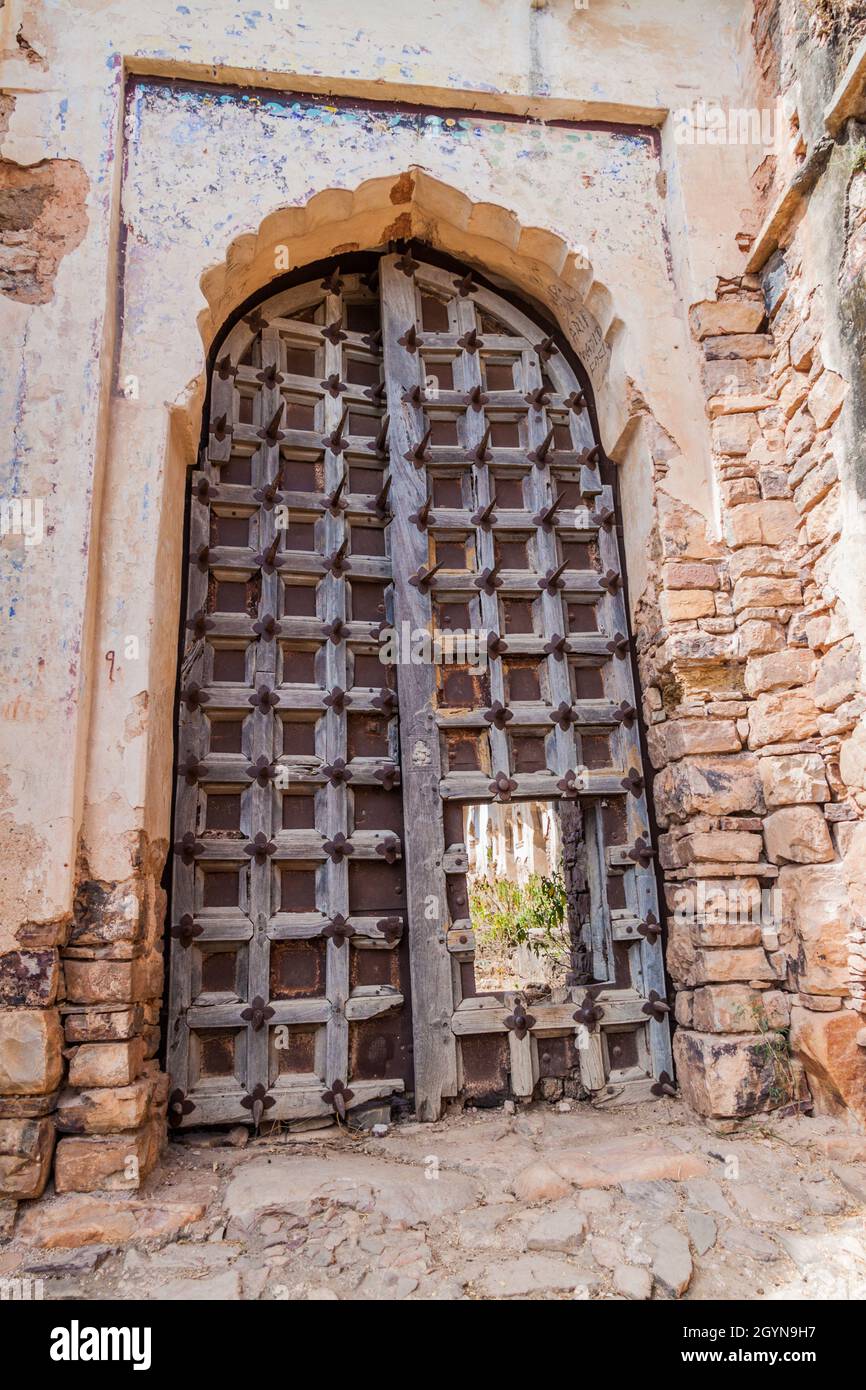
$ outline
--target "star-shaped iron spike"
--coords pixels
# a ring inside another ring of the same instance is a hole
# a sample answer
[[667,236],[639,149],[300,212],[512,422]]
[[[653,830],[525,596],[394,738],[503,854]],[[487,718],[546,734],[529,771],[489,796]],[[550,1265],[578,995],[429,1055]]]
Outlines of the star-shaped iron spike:
[[416,384],[408,388],[402,393],[401,400],[418,408],[421,406],[423,399],[423,393],[420,384]]
[[352,703],[352,698],[340,686],[336,686],[323,697],[323,703],[326,708],[330,708],[336,713],[342,713],[345,708]]
[[209,702],[210,696],[195,682],[191,682],[181,693],[181,699],[188,710],[193,711],[198,709],[203,705]]
[[275,1010],[258,994],[253,999],[248,1007],[241,1012],[241,1019],[251,1024],[252,1029],[256,1032],[260,1031],[264,1024],[274,1016]]
[[279,428],[285,407],[285,403],[282,399],[273,416],[266,427],[257,431],[257,437],[272,447],[280,443],[286,436]]
[[341,1121],[345,1121],[349,1104],[354,1097],[354,1092],[346,1087],[342,1081],[338,1079],[331,1083],[331,1087],[322,1093],[322,1099],[325,1104],[331,1106]]
[[462,349],[470,354],[474,354],[480,349],[484,347],[484,341],[478,337],[478,333],[476,328],[472,328],[465,333],[462,337],[457,340],[457,345]]
[[665,1097],[675,1098],[678,1094],[676,1086],[667,1071],[662,1071],[654,1085],[650,1086],[650,1092],[653,1096],[658,1098]]
[[565,399],[564,404],[566,408],[574,412],[575,414],[580,415],[587,404],[585,395],[583,391],[574,391]]
[[555,353],[559,351],[552,335],[544,338],[535,345],[535,351],[541,361],[545,362]]
[[395,785],[398,773],[398,767],[391,762],[376,770],[374,777],[382,783],[384,789],[390,791]]
[[579,789],[578,785],[577,774],[573,769],[569,769],[557,783],[557,787],[564,799],[573,799],[577,797]]
[[193,832],[188,831],[174,847],[175,852],[185,865],[190,865],[204,850],[205,846],[197,840]]
[[373,707],[379,709],[388,718],[392,717],[396,711],[398,702],[397,692],[387,687],[383,687],[377,696],[373,697],[372,702]]
[[506,802],[510,801],[513,792],[517,790],[517,782],[502,771],[495,773],[494,779],[489,784],[488,788],[497,801]]
[[541,468],[545,466],[548,455],[552,449],[555,432],[552,426],[537,448],[528,453],[528,460],[537,467]]
[[187,784],[191,786],[196,785],[209,772],[206,764],[200,761],[197,755],[190,753],[178,769],[179,774],[183,775]]
[[348,336],[343,330],[341,320],[338,318],[324,328],[321,335],[322,339],[329,342],[335,346],[346,340]]
[[323,928],[321,933],[322,937],[333,942],[334,946],[338,949],[342,949],[344,943],[356,934],[355,928],[351,926],[348,920],[343,914],[337,913],[332,917],[327,925]]
[[606,650],[619,659],[624,659],[629,651],[630,647],[630,638],[618,631],[614,635],[614,636],[606,645]]
[[542,386],[534,389],[523,397],[525,401],[532,409],[540,410],[548,404],[550,399],[550,392],[548,388]]
[[332,644],[336,646],[342,643],[346,638],[347,628],[344,622],[341,618],[337,618],[333,622],[323,625],[322,632]]
[[175,1128],[180,1126],[185,1116],[192,1113],[196,1108],[194,1103],[185,1094],[182,1089],[177,1088],[168,1097],[168,1122],[170,1127]]
[[477,384],[469,391],[465,399],[465,404],[470,408],[477,412],[489,403],[489,396],[483,392],[482,387]]
[[666,1015],[670,1014],[671,1010],[667,1001],[654,990],[651,990],[641,1010],[641,1012],[659,1022],[663,1021]]
[[345,573],[351,570],[351,562],[345,557],[349,542],[346,538],[335,551],[324,557],[324,568],[333,578],[342,579]]
[[628,851],[627,857],[643,868],[647,868],[651,863],[654,855],[654,851],[643,836],[639,836],[636,840],[634,844]]
[[205,615],[204,610],[200,608],[185,624],[186,628],[192,632],[193,636],[197,639],[204,637],[208,631],[212,630],[215,625],[213,621]]
[[214,421],[211,426],[211,433],[218,442],[222,442],[227,436],[230,437],[232,432],[231,428],[227,428],[227,414],[224,413]]
[[205,477],[201,477],[195,485],[195,494],[199,502],[206,505],[219,498],[219,490]]
[[522,1002],[518,999],[513,1006],[512,1013],[503,1020],[505,1026],[509,1031],[513,1031],[515,1037],[519,1040],[524,1040],[529,1030],[538,1022],[533,1015],[527,1013]]
[[208,546],[202,546],[199,550],[196,556],[196,565],[200,572],[205,573],[209,567],[209,561],[210,551]]
[[253,624],[253,632],[258,636],[270,641],[280,634],[282,630],[281,626],[272,614],[266,614],[259,620]]
[[397,917],[391,917],[376,921],[376,927],[382,934],[388,943],[394,943],[402,937],[403,927],[403,922],[401,918]]
[[414,259],[409,251],[405,251],[395,263],[395,268],[399,269],[407,278],[411,278],[419,267],[420,263]]
[[615,518],[615,512],[611,509],[605,506],[599,506],[590,515],[590,519],[593,524],[606,531],[610,531],[613,526]]
[[486,642],[488,654],[491,658],[501,657],[504,653],[508,651],[508,645],[500,635],[494,632],[489,632],[487,638]]
[[273,574],[276,567],[276,558],[280,537],[279,532],[267,548],[263,551],[253,557],[253,563],[267,575]]
[[266,787],[270,781],[274,781],[276,774],[275,764],[262,754],[254,763],[247,766],[246,773],[249,778],[256,781],[261,786]]
[[461,279],[455,279],[454,284],[458,294],[462,298],[466,298],[476,290],[477,286],[474,284],[471,271]]
[[487,532],[489,532],[498,519],[495,512],[495,498],[485,506],[476,510],[472,515],[470,519],[472,525]]
[[333,398],[338,399],[341,393],[345,392],[348,388],[347,384],[342,381],[339,373],[331,373],[327,378],[319,383],[320,387],[325,391]]
[[569,562],[565,561],[557,567],[548,570],[543,577],[537,580],[537,587],[544,592],[554,595],[565,588],[565,581],[562,576]]
[[555,660],[562,661],[567,648],[567,638],[555,632],[543,648],[543,654],[553,656]]
[[275,389],[283,383],[284,379],[278,370],[276,364],[271,364],[256,374],[256,379],[270,389]]
[[627,728],[631,728],[637,716],[637,709],[627,701],[623,700],[615,710],[613,716],[614,720]]
[[267,1094],[263,1083],[258,1083],[251,1092],[243,1097],[240,1102],[243,1107],[250,1110],[256,1131],[259,1127],[265,1111],[273,1107],[276,1103],[275,1098]]
[[413,322],[407,329],[402,336],[398,338],[398,344],[411,354],[415,354],[419,348],[423,346],[424,341],[418,334],[416,326]]
[[473,582],[475,587],[489,596],[502,586],[503,581],[498,573],[501,567],[498,563],[491,567],[485,567]]
[[598,581],[600,587],[612,595],[616,593],[619,589],[621,584],[621,578],[620,574],[612,569],[608,569],[604,575],[599,576]]
[[661,925],[653,912],[648,912],[644,921],[638,924],[637,930],[650,944],[654,944],[660,936],[662,931]]
[[433,498],[429,494],[420,508],[409,516],[408,520],[411,524],[415,525],[419,532],[424,532],[428,527]]
[[514,717],[513,712],[498,700],[494,700],[490,708],[484,712],[484,719],[494,727],[500,730],[505,729],[507,725]]
[[409,584],[417,589],[420,593],[425,594],[429,592],[432,579],[435,575],[444,566],[444,561],[440,561],[429,569],[422,565],[414,574],[409,577]]
[[596,995],[601,986],[594,986],[587,989],[581,1005],[572,1016],[574,1020],[585,1027],[589,1033],[593,1033],[597,1031],[598,1022],[604,1015],[605,1010],[597,1001]]
[[277,692],[263,685],[261,685],[256,693],[248,697],[248,703],[255,708],[259,708],[263,713],[267,713],[269,709],[277,706],[280,702],[280,697]]
[[184,950],[188,949],[194,939],[203,934],[204,928],[199,924],[195,923],[192,915],[187,913],[181,917],[179,923],[171,928],[171,937],[176,939]]
[[393,864],[397,861],[401,848],[401,841],[395,836],[391,836],[386,840],[376,845],[376,854],[384,858],[388,864]]
[[338,786],[343,783],[347,783],[352,780],[353,775],[343,758],[336,758],[332,764],[328,764],[322,767],[322,773],[330,784],[334,786]]
[[267,836],[261,831],[256,834],[253,840],[244,846],[244,853],[255,860],[258,865],[266,862],[268,858],[276,852],[276,846],[274,842],[269,840]]
[[636,769],[631,768],[626,777],[622,779],[620,785],[629,793],[637,797],[641,795],[644,789],[644,779]]
[[575,721],[575,713],[571,705],[562,700],[556,710],[551,711],[549,717],[552,722],[564,731],[567,731]]
[[432,456],[429,451],[429,443],[432,436],[432,426],[430,426],[420,440],[408,451],[404,454],[404,458],[417,468],[421,468],[431,461]]
[[338,295],[343,288],[344,282],[340,274],[340,269],[338,264],[321,283],[321,288],[331,294]]
[[338,864],[346,857],[354,854],[354,847],[351,842],[342,832],[338,832],[333,838],[324,842],[322,847],[325,853],[333,863]]
[[249,315],[244,318],[244,321],[253,333],[259,333],[268,327],[268,321],[262,314],[257,306]]
[[237,374],[237,367],[232,365],[231,359],[229,354],[225,354],[218,362],[216,368],[218,376],[222,380],[234,379]]

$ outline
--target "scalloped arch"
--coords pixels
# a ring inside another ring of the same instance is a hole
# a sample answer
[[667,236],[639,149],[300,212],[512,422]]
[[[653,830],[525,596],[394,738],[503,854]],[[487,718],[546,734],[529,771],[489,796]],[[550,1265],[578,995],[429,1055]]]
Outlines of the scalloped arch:
[[257,229],[239,234],[230,243],[223,261],[202,273],[199,284],[207,304],[198,317],[198,325],[206,350],[235,307],[264,289],[287,269],[355,250],[375,250],[398,238],[419,238],[475,268],[506,289],[510,287],[548,309],[588,371],[594,388],[600,431],[608,455],[614,458],[629,421],[627,381],[622,367],[625,326],[616,313],[612,293],[595,276],[592,265],[558,233],[548,228],[521,224],[513,209],[475,200],[414,165],[395,177],[367,179],[354,189],[327,188],[315,193],[304,206],[283,208],[267,215]]

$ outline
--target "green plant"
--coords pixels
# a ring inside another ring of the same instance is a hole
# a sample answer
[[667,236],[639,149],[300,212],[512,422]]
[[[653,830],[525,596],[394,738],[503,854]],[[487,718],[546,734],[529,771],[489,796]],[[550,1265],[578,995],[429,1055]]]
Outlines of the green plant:
[[763,1059],[764,1063],[772,1067],[773,1078],[768,1089],[768,1097],[775,1104],[782,1104],[792,1099],[796,1092],[796,1080],[792,1064],[789,1037],[786,1029],[778,1031],[771,1028],[763,1009],[757,1002],[753,1007],[753,1015],[757,1032],[762,1035],[764,1041],[754,1048],[754,1052]]
[[506,950],[531,942],[542,949],[561,953],[567,944],[563,939],[566,909],[565,883],[561,875],[557,872],[549,876],[532,874],[522,886],[506,879],[478,878],[470,887],[470,914],[475,934]]

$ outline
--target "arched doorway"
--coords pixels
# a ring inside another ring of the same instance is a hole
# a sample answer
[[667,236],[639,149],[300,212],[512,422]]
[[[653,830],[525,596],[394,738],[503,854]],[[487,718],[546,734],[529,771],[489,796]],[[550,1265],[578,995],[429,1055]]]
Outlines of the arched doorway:
[[[190,485],[189,566],[179,717],[168,1047],[172,1124],[305,1119],[403,1094],[423,1118],[436,1118],[446,1097],[529,1098],[543,1082],[567,1079],[579,1094],[644,1099],[671,1068],[659,926],[613,498],[590,422],[589,397],[557,336],[473,275],[435,264],[420,253],[385,254],[362,273],[333,271],[261,301],[220,342],[212,374],[208,444]],[[544,989],[483,992],[477,986],[467,843],[479,807],[530,803],[540,826],[555,812],[562,851],[562,939],[568,943],[565,974]]]

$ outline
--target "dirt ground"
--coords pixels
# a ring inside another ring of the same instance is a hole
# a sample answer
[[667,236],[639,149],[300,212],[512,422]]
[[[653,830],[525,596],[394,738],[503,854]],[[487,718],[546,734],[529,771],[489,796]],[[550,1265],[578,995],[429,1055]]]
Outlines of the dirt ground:
[[137,1193],[52,1195],[20,1209],[12,1238],[0,1248],[0,1280],[28,1281],[3,1287],[46,1299],[442,1300],[463,1299],[866,1299],[866,1139],[835,1120],[769,1117],[714,1132],[676,1101],[608,1110],[565,1102],[506,1111],[466,1111],[429,1126],[403,1120],[382,1135],[332,1128],[251,1138],[243,1128],[226,1134],[193,1132],[171,1142],[162,1164]]

